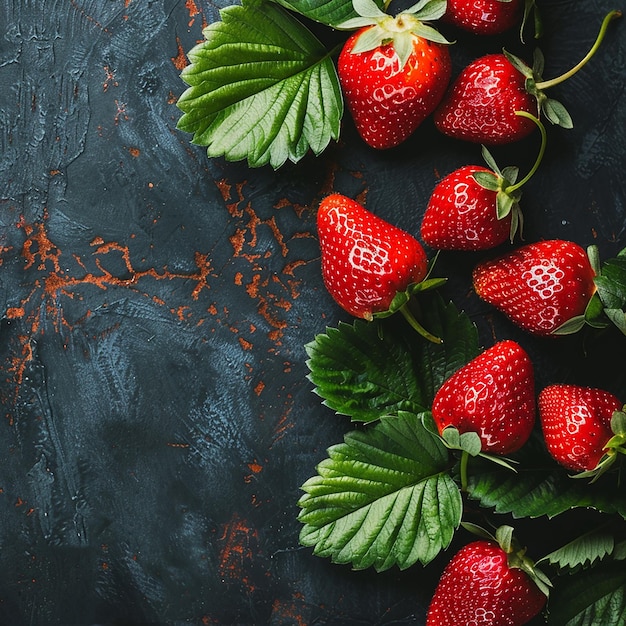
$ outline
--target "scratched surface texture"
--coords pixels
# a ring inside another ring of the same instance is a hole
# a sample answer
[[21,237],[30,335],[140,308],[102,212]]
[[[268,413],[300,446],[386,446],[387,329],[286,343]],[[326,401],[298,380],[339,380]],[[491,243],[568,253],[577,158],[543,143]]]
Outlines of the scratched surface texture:
[[[341,141],[319,156],[276,172],[210,159],[176,128],[184,53],[201,39],[202,27],[217,19],[220,2],[199,0],[0,0],[0,587],[0,624],[12,626],[70,624],[423,624],[427,600],[437,580],[418,569],[377,575],[336,566],[298,547],[297,501],[300,488],[330,445],[338,442],[350,426],[320,405],[306,378],[304,344],[328,325],[347,318],[331,301],[321,284],[314,207],[331,190],[357,197],[378,213],[417,235],[427,197],[438,179],[459,165],[480,161],[479,148],[442,139],[427,123],[403,148],[381,155],[363,147],[347,119]],[[527,239],[556,236],[598,245],[605,257],[626,245],[624,184],[626,132],[626,24],[616,24],[590,68],[558,88],[558,97],[568,103],[577,127],[569,132],[555,130],[544,165],[526,192]],[[451,277],[445,293],[476,320],[484,345],[508,336],[519,340],[535,357],[539,386],[550,380],[600,379],[611,344],[598,342],[583,355],[578,340],[548,343],[529,339],[475,300],[467,280],[476,256],[442,255],[440,273]],[[556,75],[582,58],[611,2],[545,1],[547,75]],[[461,36],[454,54],[455,70],[481,51],[500,49],[501,39],[477,42]],[[531,166],[537,137],[497,153],[504,165]],[[616,393],[625,389],[622,370],[607,383]]]

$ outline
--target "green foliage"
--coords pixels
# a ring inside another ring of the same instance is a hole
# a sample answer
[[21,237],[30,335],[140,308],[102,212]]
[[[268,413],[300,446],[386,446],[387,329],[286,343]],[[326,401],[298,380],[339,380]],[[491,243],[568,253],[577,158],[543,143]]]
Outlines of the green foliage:
[[597,289],[597,297],[602,302],[603,312],[610,321],[624,334],[626,334],[626,250],[622,250],[616,257],[606,260],[602,265],[600,274],[594,279]]
[[409,328],[402,318],[398,316],[367,322],[358,319],[352,324],[340,323],[337,328],[329,328],[305,346],[308,356],[309,377],[325,404],[337,412],[348,416],[354,421],[370,422],[377,419],[382,415],[395,413],[400,410],[418,412],[429,410],[434,395],[443,381],[478,353],[478,341],[476,329],[467,316],[459,312],[451,303],[445,304],[437,293],[420,294],[423,309],[420,321],[433,335],[447,337],[443,344],[434,344],[425,340]]
[[450,463],[446,447],[425,429],[420,416],[402,412],[396,417],[383,417],[377,425],[367,430],[347,433],[344,443],[328,449],[328,458],[319,464],[317,475],[307,481],[302,488],[305,494],[298,503],[302,509],[299,518],[304,525],[299,539],[304,546],[314,546],[314,554],[331,558],[335,563],[350,564],[356,569],[373,567],[379,572],[395,565],[403,569],[419,562],[426,564],[448,545],[461,520],[462,504],[460,491],[448,472]]
[[343,101],[334,63],[325,48],[302,23],[276,4],[248,0],[241,6],[229,6],[221,11],[221,21],[209,25],[204,32],[205,40],[188,53],[190,64],[183,71],[181,77],[189,86],[178,100],[178,107],[184,112],[178,123],[179,129],[193,134],[193,143],[207,147],[207,154],[212,157],[222,156],[231,161],[246,159],[250,166],[257,167],[268,164],[277,169],[288,160],[296,163],[311,149],[316,155],[323,151],[331,140],[338,138],[343,110]]
[[541,561],[546,561],[552,565],[562,569],[576,570],[595,563],[612,554],[615,548],[615,536],[610,532],[605,529],[593,529],[593,530],[579,537],[544,557]]
[[478,461],[469,471],[470,475],[468,493],[471,498],[478,500],[483,507],[492,509],[499,514],[511,514],[517,518],[555,517],[573,508],[591,508],[606,514],[617,514],[626,520],[626,492],[618,487],[619,473],[615,472],[605,474],[602,479],[592,484],[585,480],[575,480],[562,468],[551,461],[536,441],[527,443],[517,456],[519,462],[518,472],[514,474],[495,464]]
[[[310,19],[329,26],[336,27],[347,20],[356,18],[359,15],[354,11],[354,6],[351,0],[274,0],[278,3],[285,7]],[[376,3],[379,8],[383,8],[383,3],[379,1]]]
[[622,562],[615,561],[599,567],[581,571],[575,575],[564,577],[551,593],[549,603],[548,626],[623,626],[626,622],[626,568]]

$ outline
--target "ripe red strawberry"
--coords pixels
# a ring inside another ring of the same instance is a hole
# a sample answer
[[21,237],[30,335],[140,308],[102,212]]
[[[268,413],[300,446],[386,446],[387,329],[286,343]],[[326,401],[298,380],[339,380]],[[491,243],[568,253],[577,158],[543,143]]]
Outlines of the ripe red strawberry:
[[591,472],[595,470],[602,472],[615,460],[617,451],[626,452],[626,416],[623,412],[623,403],[614,395],[601,389],[565,384],[555,384],[544,388],[537,398],[542,428],[547,449],[556,461],[570,470]]
[[508,238],[512,242],[517,231],[522,226],[522,215],[519,203],[521,196],[521,188],[533,175],[540,165],[546,146],[546,130],[538,119],[533,118],[540,128],[542,136],[542,145],[533,168],[521,181],[517,182],[518,168],[510,167],[500,170],[488,150],[483,145],[483,157],[491,169],[480,166],[464,166],[452,172],[436,185],[430,198],[421,225],[421,236],[424,242],[433,248],[448,250],[485,250],[501,244]]
[[437,106],[445,93],[451,77],[451,62],[446,39],[422,20],[438,19],[445,10],[445,1],[436,0],[428,3],[423,11],[418,10],[414,13],[404,12],[394,18],[380,11],[373,2],[369,8],[368,16],[351,20],[339,26],[341,28],[360,27],[345,43],[338,60],[338,74],[347,105],[359,133],[365,142],[373,148],[386,149],[396,146],[407,139]]
[[[497,192],[480,184],[474,176],[477,172],[487,176],[494,174],[491,170],[481,166],[468,165],[460,168],[445,177],[436,185],[430,198],[421,225],[421,238],[429,247],[445,250],[484,250],[497,246],[512,237],[512,223],[514,211],[509,211],[507,215],[501,218],[497,216],[496,198]],[[515,202],[515,211],[519,211],[519,204]]]
[[570,129],[573,125],[571,118],[561,103],[545,95],[545,90],[566,80],[583,67],[593,55],[604,37],[610,21],[621,16],[621,11],[611,11],[604,19],[596,41],[587,55],[574,67],[558,77],[544,81],[542,77],[545,59],[539,50],[535,50],[532,68],[511,53],[488,54],[473,61],[460,73],[435,111],[433,117],[435,125],[442,133],[458,139],[490,145],[506,144],[522,139],[532,132],[534,127],[530,120],[516,116],[515,111],[524,111],[538,115],[542,112],[551,123]]
[[436,127],[444,134],[459,139],[489,145],[507,144],[524,138],[534,130],[535,126],[529,119],[515,115],[515,111],[524,111],[537,116],[539,112],[536,98],[526,90],[526,77],[504,53],[487,54],[472,62],[461,72],[440,104],[435,111],[433,119]]
[[426,626],[465,626],[469,625],[492,626],[522,626],[540,613],[546,603],[547,596],[539,574],[534,569],[532,562],[518,549],[499,545],[495,540],[477,540],[461,548],[444,569],[428,609]]
[[548,240],[535,243],[527,244],[493,259],[481,262],[474,268],[473,275],[474,288],[479,297],[495,307],[516,324],[527,331],[540,336],[550,335],[566,322],[584,315],[587,304],[596,290],[594,279],[595,273],[585,250],[576,243],[562,240]]
[[461,433],[476,432],[481,439],[482,451],[499,455],[504,455],[517,451],[526,442],[532,431],[535,419],[534,375],[532,364],[526,352],[515,341],[505,340],[496,344],[472,360],[446,380],[435,395],[432,406],[432,415],[440,434],[448,427],[454,427]]
[[502,33],[510,29],[521,20],[524,7],[524,0],[448,0],[447,9],[444,20],[462,29],[477,35],[494,35]]
[[420,243],[411,235],[370,212],[357,202],[340,194],[332,194],[321,202],[317,215],[317,226],[320,245],[323,280],[329,292],[340,306],[354,316],[371,320],[376,313],[387,311],[398,293],[407,291],[412,284],[421,282],[427,274],[427,257]]

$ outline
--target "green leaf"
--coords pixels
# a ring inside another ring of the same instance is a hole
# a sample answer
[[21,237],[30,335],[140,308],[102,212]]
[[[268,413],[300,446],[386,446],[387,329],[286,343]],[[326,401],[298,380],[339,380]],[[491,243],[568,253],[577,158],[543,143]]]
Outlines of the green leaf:
[[598,291],[598,294],[605,308],[614,309],[618,308],[621,309],[626,308],[626,257],[619,255],[616,257],[605,261],[602,265],[600,275],[596,276],[594,280]]
[[462,501],[459,489],[449,474],[449,455],[442,443],[424,428],[419,415],[401,413],[396,417],[385,417],[375,426],[364,431],[355,431],[347,434],[343,443],[328,449],[329,457],[318,465],[318,474],[307,481],[302,488],[305,493],[298,503],[301,508],[299,519],[304,525],[300,534],[300,544],[314,548],[314,554],[332,559],[334,563],[349,564],[356,569],[373,567],[380,572],[395,566],[404,569],[418,562],[425,564],[433,560],[441,550],[448,546],[461,520]]
[[[355,11],[352,0],[273,0],[283,6],[312,20],[329,26],[336,27],[340,24],[350,19],[356,18],[360,15]],[[383,2],[372,2],[379,10],[382,13]],[[372,16],[380,14],[372,11]]]
[[604,312],[610,320],[622,333],[626,335],[626,314],[623,310],[619,309],[605,309]]
[[316,154],[322,153],[331,140],[339,137],[343,105],[341,91],[334,64],[324,47],[305,26],[277,5],[248,0],[241,6],[229,6],[220,12],[221,20],[210,25],[204,31],[205,40],[189,52],[190,64],[183,70],[181,77],[188,87],[178,100],[178,107],[184,112],[178,123],[178,129],[193,134],[193,143],[206,146],[209,157],[223,157],[231,161],[246,159],[252,168],[269,164],[276,169],[289,160],[297,162],[311,150]]
[[493,509],[496,513],[511,514],[515,517],[545,517],[552,518],[574,508],[591,508],[607,514],[617,514],[626,520],[626,492],[617,486],[617,473],[606,473],[601,479],[592,484],[587,481],[572,479],[568,472],[553,462],[546,452],[540,451],[542,444],[538,436],[530,440],[519,452],[516,457],[522,469],[516,475],[491,463],[473,461],[469,469],[468,493],[471,498],[479,501],[482,507]]
[[573,122],[568,112],[563,104],[552,98],[546,98],[542,100],[541,105],[542,110],[548,119],[552,124],[560,126],[567,129],[573,128]]
[[604,563],[600,566],[569,576],[560,577],[560,581],[555,581],[555,587],[551,593],[548,608],[548,626],[623,626],[626,622],[626,568],[620,561],[611,563]]
[[578,538],[546,556],[540,561],[546,561],[563,569],[567,568],[573,570],[578,569],[582,566],[588,566],[612,554],[615,547],[615,539],[612,533],[601,530],[593,530]]
[[584,318],[586,323],[595,328],[604,328],[609,324],[603,314],[604,312],[604,307],[597,291],[596,292],[589,301],[584,312]]
[[445,13],[447,8],[447,4],[446,0],[421,0],[406,10],[407,13],[414,14],[420,21],[432,21],[440,19]]
[[500,189],[500,179],[495,173],[481,171],[472,173],[472,176],[476,181],[479,185],[485,189],[496,192]]
[[510,214],[511,211],[516,202],[515,198],[503,191],[499,191],[496,196],[496,211],[498,219],[503,219]]
[[323,398],[325,404],[338,413],[350,416],[352,420],[366,422],[378,419],[382,415],[406,411],[421,412],[429,409],[436,391],[449,376],[478,354],[478,338],[476,328],[465,314],[459,312],[452,303],[446,304],[436,292],[425,292],[420,295],[421,312],[420,321],[430,332],[445,339],[441,345],[426,341],[411,329],[402,317],[394,316],[369,322],[357,320],[352,324],[342,323],[336,328],[329,328],[304,347],[308,356],[309,378],[315,386],[315,392]]

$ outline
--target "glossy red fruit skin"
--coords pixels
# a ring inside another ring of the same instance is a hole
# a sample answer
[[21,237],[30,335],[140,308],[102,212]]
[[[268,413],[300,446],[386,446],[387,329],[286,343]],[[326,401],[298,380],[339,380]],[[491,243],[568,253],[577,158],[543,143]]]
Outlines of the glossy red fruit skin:
[[482,353],[456,372],[444,382],[435,395],[432,406],[432,415],[440,434],[450,425],[462,432],[477,432],[481,440],[483,452],[501,455],[510,454],[520,449],[529,438],[535,422],[534,370],[529,357],[519,344],[511,340],[503,340]]
[[576,243],[563,240],[547,240],[525,245],[491,260],[481,262],[474,268],[473,275],[474,288],[479,297],[495,307],[517,325],[530,333],[540,336],[547,336],[568,320],[583,313],[590,299],[595,292],[594,272],[585,250]]
[[498,0],[448,0],[446,13],[443,20],[471,33],[483,36],[495,35],[503,33],[509,30],[521,20],[523,5],[523,0],[513,0],[509,2]]
[[525,90],[525,77],[501,52],[483,56],[470,63],[458,76],[433,114],[434,123],[438,130],[447,136],[466,141],[488,145],[501,145],[518,141],[529,135],[536,127],[533,121],[521,116],[515,115],[515,111],[525,111],[538,117],[538,106],[535,98]]
[[560,464],[568,469],[578,471],[587,471],[595,469],[604,454],[604,447],[613,435],[610,424],[613,413],[622,409],[623,404],[615,395],[600,389],[564,384],[555,384],[544,388],[538,397],[539,414],[546,447],[553,458]]
[[400,67],[399,57],[390,43],[367,52],[352,54],[351,51],[358,37],[369,27],[354,32],[344,46],[338,59],[338,75],[347,106],[351,114],[358,132],[367,145],[377,149],[387,149],[397,146],[408,138],[432,112],[441,100],[449,84],[451,76],[451,65],[450,54],[447,46],[416,37],[414,39],[413,51],[404,68]]
[[496,192],[484,188],[474,179],[473,174],[477,172],[492,172],[481,166],[468,165],[460,168],[446,176],[436,185],[430,198],[421,225],[421,238],[429,246],[436,249],[473,251],[490,249],[505,242],[510,236],[511,226],[511,214],[499,220],[496,211]]
[[422,246],[413,236],[370,212],[357,202],[340,194],[332,194],[321,202],[317,215],[317,226],[321,252],[322,274],[325,286],[338,304],[349,313],[360,318],[371,319],[374,314],[388,310],[395,295],[406,290],[410,284],[420,282],[427,274],[427,256]]
[[480,539],[461,548],[447,565],[443,572],[428,609],[426,626],[466,626],[470,625],[491,626],[522,626],[541,612],[546,602],[546,596],[522,569],[508,567],[506,553],[496,543]]

